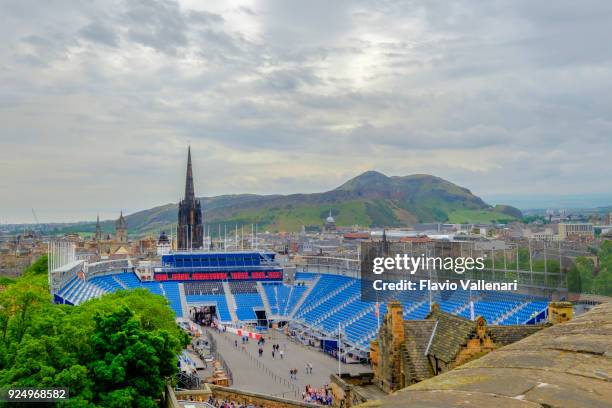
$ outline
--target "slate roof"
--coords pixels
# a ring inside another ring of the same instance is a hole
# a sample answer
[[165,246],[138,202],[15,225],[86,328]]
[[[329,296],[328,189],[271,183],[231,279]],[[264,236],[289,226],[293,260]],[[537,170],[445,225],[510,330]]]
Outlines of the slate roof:
[[405,350],[408,357],[408,364],[412,372],[412,378],[418,381],[429,378],[433,375],[430,364],[426,355],[428,345],[437,326],[436,320],[411,320],[404,322],[405,342]]
[[546,328],[517,342],[493,351],[482,357],[460,366],[443,374],[415,384],[381,399],[368,401],[359,407],[445,407],[505,407],[528,408],[557,407],[578,407],[582,408],[609,407],[612,400],[612,322],[612,302],[594,307],[591,311],[572,320]]
[[428,315],[427,320],[435,320],[439,322],[429,350],[429,354],[446,363],[450,363],[476,330],[476,322],[441,311],[435,307],[432,312]]

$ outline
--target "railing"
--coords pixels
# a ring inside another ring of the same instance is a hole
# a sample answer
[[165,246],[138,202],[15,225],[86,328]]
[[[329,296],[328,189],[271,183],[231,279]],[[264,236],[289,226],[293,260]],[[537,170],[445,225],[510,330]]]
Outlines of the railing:
[[229,381],[229,385],[233,384],[233,375],[231,370],[229,366],[221,355],[217,349],[217,344],[216,340],[210,332],[207,332],[207,336],[210,346],[210,351],[216,360],[220,362],[227,377]]
[[360,260],[358,259],[333,257],[311,256],[300,256],[296,261],[296,267],[298,271],[305,272],[309,272],[333,274],[356,278],[360,278]]
[[109,260],[86,264],[84,269],[84,271],[88,279],[97,276],[102,276],[117,273],[117,271],[127,270],[130,269],[129,263],[129,259],[120,259],[116,260]]

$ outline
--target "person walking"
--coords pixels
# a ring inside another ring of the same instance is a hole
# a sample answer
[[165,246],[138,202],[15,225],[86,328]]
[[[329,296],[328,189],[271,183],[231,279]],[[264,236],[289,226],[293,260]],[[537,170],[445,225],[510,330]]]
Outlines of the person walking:
[[281,359],[283,359],[284,355],[284,351],[282,350],[280,350],[279,353]]

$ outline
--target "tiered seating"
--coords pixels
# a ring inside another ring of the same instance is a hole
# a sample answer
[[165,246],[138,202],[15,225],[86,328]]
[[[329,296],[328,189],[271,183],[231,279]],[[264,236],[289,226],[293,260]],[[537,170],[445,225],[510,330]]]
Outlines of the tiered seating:
[[[455,291],[444,291],[436,293],[433,297],[436,302],[440,305],[440,309],[445,312],[450,313],[456,313],[457,311],[466,307],[469,305],[469,292],[461,290]],[[471,293],[473,300],[479,297],[478,291],[472,291]],[[423,293],[424,296],[429,294]],[[468,312],[469,315],[469,309]]]
[[421,320],[425,318],[426,318],[429,313],[430,307],[429,302],[424,302],[409,312],[407,311],[405,307],[403,308],[405,309],[404,314],[404,318],[408,320]]
[[231,291],[234,294],[245,293],[250,293],[257,292],[257,289],[256,282],[252,281],[233,281],[229,283]]
[[74,286],[78,283],[79,279],[76,275],[73,278],[69,280],[67,284],[59,291],[58,295],[63,296],[61,297],[66,298],[69,293],[73,290]]
[[114,279],[112,275],[108,275],[102,276],[95,277],[89,280],[90,283],[95,285],[99,287],[108,292],[114,292],[118,290],[123,290],[123,287]]
[[[374,303],[360,301],[360,280],[342,276],[299,272],[295,275],[298,282],[308,282],[313,286],[308,296],[296,312],[294,318],[331,336],[337,335],[338,324],[349,341],[358,346],[367,348],[369,341],[375,337],[378,324]],[[67,282],[58,294],[70,303],[78,304],[97,296],[123,289],[118,280],[129,288],[145,288],[155,294],[165,296],[176,314],[181,316],[183,311],[177,282],[141,282],[134,273],[118,273],[113,275],[95,277],[87,281],[74,277]],[[545,300],[504,292],[483,292],[471,291],[475,313],[484,317],[489,324],[523,324],[548,307]],[[215,305],[219,320],[230,323],[231,318],[222,282],[218,281],[184,282],[187,304]],[[308,285],[287,285],[279,283],[262,283],[273,315],[289,316],[308,289]],[[255,281],[231,281],[229,286],[236,303],[236,315],[239,320],[252,321],[256,319],[255,310],[263,309],[263,303]],[[386,304],[392,296],[403,303],[405,319],[424,319],[429,312],[429,291],[405,291],[392,294],[388,292],[380,295],[380,320],[386,312]],[[470,318],[469,293],[462,291],[432,293],[432,299],[440,305],[442,311]]]
[[256,282],[250,281],[238,281],[236,282],[230,282],[230,288],[236,303],[236,315],[238,319],[248,321],[257,319],[254,309],[263,309],[263,302],[257,290]]
[[281,308],[282,314],[288,316],[292,311],[307,289],[307,286],[300,285],[298,286],[292,286],[285,304],[284,308]]
[[188,304],[207,305],[216,305],[217,316],[220,321],[227,322],[231,322],[232,320],[226,300],[224,295],[205,295],[196,294],[192,295],[186,295],[186,300]]
[[120,273],[122,274],[113,275],[117,278],[129,288],[133,288],[141,286],[140,284],[141,282],[137,276],[133,273]]
[[506,317],[500,324],[508,325],[517,324],[523,324],[530,320],[533,317],[541,312],[548,307],[548,303],[544,301],[532,301],[516,312]]
[[254,311],[254,308],[263,309],[263,303],[259,294],[257,293],[243,293],[234,295],[236,302],[236,315],[239,320],[256,320],[256,315]]
[[60,292],[64,298],[66,300],[73,304],[77,305],[86,301],[92,298],[101,296],[107,292],[107,291],[82,279],[77,278],[74,280],[69,282],[69,283],[64,290]]
[[280,310],[279,301],[279,297],[284,293],[285,289],[289,290],[291,289],[281,284],[273,283],[271,284],[264,284],[262,285],[264,289],[270,308],[271,313],[275,315],[279,314],[279,308]]
[[170,305],[175,312],[177,316],[182,316],[183,314],[178,284],[178,282],[164,282],[163,287],[166,297],[169,301]]
[[218,319],[224,322],[231,322],[232,318],[226,301],[222,282],[214,281],[216,282],[185,282],[184,286],[187,304],[210,305],[215,305]]
[[263,286],[270,305],[271,313],[284,316],[288,316],[304,293],[307,289],[307,286],[303,285],[290,286],[277,283],[264,283]]
[[333,275],[328,275],[322,274],[317,283],[302,304],[300,308],[295,315],[296,320],[302,318],[306,312],[313,308],[316,303],[341,287],[347,285],[356,280],[348,277]]
[[140,286],[146,289],[147,289],[154,294],[163,296],[164,294],[161,287],[160,288],[160,283],[156,282],[142,282]]
[[336,321],[336,310],[345,308],[350,300],[359,295],[359,286],[357,280],[353,280],[348,282],[349,284],[345,289],[330,296],[329,295],[321,302],[315,303],[313,308],[305,312],[300,316],[307,324],[314,325],[323,319],[326,320],[330,319],[335,321],[337,329],[337,323],[342,320]]
[[[529,300],[524,296],[515,294],[495,292],[483,292],[480,299],[474,302],[474,314],[477,316],[483,316],[489,324],[496,322],[505,315],[510,313],[510,316],[507,316],[505,320],[512,315],[512,311],[522,303]],[[459,315],[466,318],[470,318],[470,308],[468,307],[459,313]]]
[[185,295],[205,295],[224,294],[223,283],[218,281],[214,281],[212,282],[184,282]]
[[[371,307],[365,311],[357,318],[347,324],[344,331],[349,340],[359,346],[367,347],[368,341],[375,337],[378,325],[378,318],[375,313],[375,308],[372,304]],[[379,307],[380,318],[381,320],[386,312],[386,304],[382,303]]]

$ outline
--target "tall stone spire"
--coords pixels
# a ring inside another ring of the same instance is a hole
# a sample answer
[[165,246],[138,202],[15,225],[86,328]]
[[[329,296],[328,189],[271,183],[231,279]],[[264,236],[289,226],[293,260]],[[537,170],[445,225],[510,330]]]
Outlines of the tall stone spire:
[[194,201],[195,197],[193,179],[192,165],[190,147],[189,145],[188,150],[188,158],[186,174],[185,193],[184,199],[187,201]]
[[182,250],[202,249],[203,245],[203,228],[201,204],[195,197],[191,156],[190,146],[188,149],[188,159],[186,175],[185,191],[185,195],[179,204],[177,234],[177,249]]
[[98,213],[96,223],[94,239],[96,241],[100,241],[102,238],[101,226],[100,224],[99,215]]
[[128,241],[127,230],[127,223],[122,211],[121,209],[120,218],[116,221],[115,225],[116,231],[116,235],[115,237],[118,242],[124,243]]

